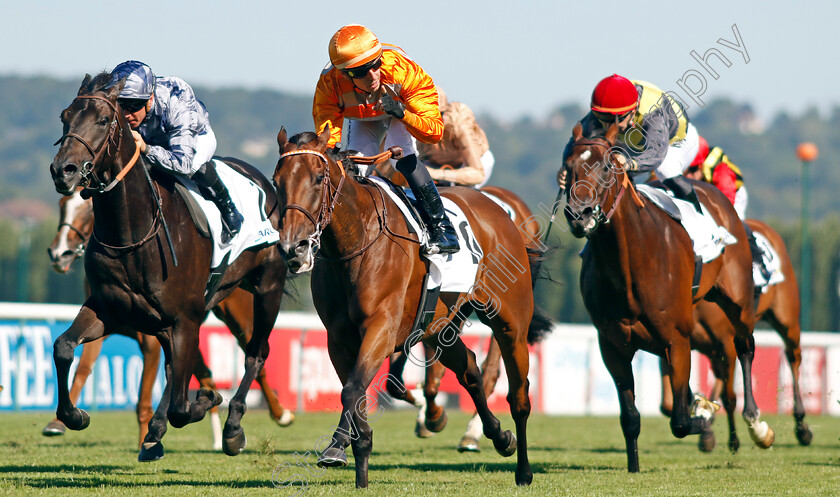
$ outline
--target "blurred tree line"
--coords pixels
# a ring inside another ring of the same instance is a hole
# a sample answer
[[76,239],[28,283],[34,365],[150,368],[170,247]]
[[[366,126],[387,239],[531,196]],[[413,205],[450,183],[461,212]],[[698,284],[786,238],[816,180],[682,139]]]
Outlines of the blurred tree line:
[[[821,155],[812,165],[811,205],[812,285],[811,323],[814,330],[840,330],[840,280],[840,198],[833,190],[840,182],[840,169],[831,167],[840,146],[840,108],[834,108],[826,117],[810,110],[796,117],[781,112],[768,123],[760,122],[749,105],[718,99],[689,117],[712,146],[719,144],[742,169],[750,195],[749,217],[760,218],[782,233],[798,273],[800,256],[800,167],[793,150],[803,140],[817,143]],[[0,172],[0,279],[0,301],[80,303],[84,300],[82,263],[77,261],[67,275],[52,272],[45,252],[57,229],[57,198],[47,169],[55,150],[51,145],[62,132],[57,114],[72,101],[80,83],[40,77],[0,76]],[[556,195],[555,175],[573,125],[586,111],[580,103],[557,106],[546,118],[503,119],[482,114],[477,118],[486,132],[497,162],[490,182],[519,193],[535,212],[546,218]],[[277,156],[276,133],[284,125],[291,134],[312,129],[311,97],[265,90],[207,89],[196,87],[197,94],[208,108],[219,145],[216,153],[243,158],[270,176]],[[584,243],[569,235],[562,214],[552,230],[551,244],[559,247],[546,264],[554,281],[541,281],[537,288],[537,301],[550,315],[561,322],[590,322],[578,292],[579,252]],[[312,309],[306,276],[291,279],[292,296],[284,300],[284,309]],[[30,217],[3,207],[22,200],[40,205]],[[469,95],[449,95],[453,99],[469,103]]]

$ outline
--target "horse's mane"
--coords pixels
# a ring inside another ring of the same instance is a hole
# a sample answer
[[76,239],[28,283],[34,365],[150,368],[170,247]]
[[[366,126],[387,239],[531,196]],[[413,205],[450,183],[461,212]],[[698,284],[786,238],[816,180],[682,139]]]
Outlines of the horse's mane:
[[91,94],[108,89],[111,85],[112,81],[112,74],[108,71],[102,71],[91,80],[88,84],[85,93]]

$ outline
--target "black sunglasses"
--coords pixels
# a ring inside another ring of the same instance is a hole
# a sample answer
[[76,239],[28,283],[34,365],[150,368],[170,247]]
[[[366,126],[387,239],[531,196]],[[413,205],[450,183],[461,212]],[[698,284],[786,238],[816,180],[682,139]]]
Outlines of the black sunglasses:
[[592,113],[597,120],[606,125],[610,125],[614,123],[623,121],[630,113],[630,112],[620,115],[616,115],[608,113],[593,111]]
[[359,79],[365,77],[369,71],[378,69],[381,67],[382,63],[381,57],[378,58],[364,65],[357,67],[345,69],[343,71],[346,75],[353,79]]
[[139,99],[117,99],[120,106],[124,111],[132,114],[137,112],[146,106],[147,100]]

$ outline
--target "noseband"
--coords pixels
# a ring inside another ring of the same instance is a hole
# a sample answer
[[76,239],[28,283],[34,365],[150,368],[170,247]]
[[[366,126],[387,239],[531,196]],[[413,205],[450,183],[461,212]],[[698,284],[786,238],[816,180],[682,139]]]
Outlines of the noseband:
[[103,158],[104,154],[111,154],[111,146],[118,147],[116,138],[122,130],[118,117],[119,112],[114,104],[107,98],[97,95],[83,95],[75,97],[74,101],[84,99],[102,100],[113,110],[113,117],[110,124],[108,134],[97,151],[82,137],[75,133],[69,132],[63,135],[53,146],[61,144],[68,138],[74,138],[84,145],[92,157],[92,161],[87,161],[83,164],[80,172],[81,180],[80,185],[87,189],[92,189],[99,193],[110,191],[121,181],[137,161],[140,152],[139,147],[136,147],[134,154],[128,164],[126,164],[113,181],[106,186],[94,173],[94,166]]
[[341,189],[344,184],[346,177],[346,173],[340,162],[337,163],[341,172],[341,177],[337,187],[333,188],[330,179],[329,161],[324,154],[315,150],[307,149],[299,149],[292,151],[286,152],[280,155],[278,162],[287,157],[306,154],[314,155],[321,159],[325,165],[324,182],[322,189],[321,204],[317,219],[305,208],[297,204],[288,204],[283,207],[280,213],[280,219],[283,219],[287,210],[296,210],[301,212],[312,222],[315,227],[314,231],[308,238],[314,253],[320,248],[320,238],[324,229],[330,222]]
[[63,222],[58,225],[59,230],[62,226],[66,226],[70,230],[76,233],[80,237],[81,241],[75,250],[71,251],[78,257],[80,257],[84,255],[86,248],[90,235],[83,232],[79,229],[69,223]]

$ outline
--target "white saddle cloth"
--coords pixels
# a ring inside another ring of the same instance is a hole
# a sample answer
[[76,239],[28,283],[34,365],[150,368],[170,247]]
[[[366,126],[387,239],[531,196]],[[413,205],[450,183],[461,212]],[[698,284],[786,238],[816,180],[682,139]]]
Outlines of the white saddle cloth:
[[695,254],[702,258],[702,262],[706,263],[718,257],[722,252],[725,246],[736,243],[737,239],[723,227],[718,225],[705,206],[701,205],[704,215],[698,213],[692,203],[674,198],[669,192],[646,185],[636,185],[637,190],[658,206],[673,216],[674,206],[678,209],[681,224],[686,230],[692,241]]
[[240,231],[227,245],[221,242],[222,225],[219,211],[215,204],[202,196],[192,180],[179,176],[178,178],[190,192],[206,215],[214,246],[210,268],[216,268],[221,264],[226,255],[230,254],[228,264],[232,263],[238,256],[248,248],[265,244],[277,243],[280,234],[275,230],[266,216],[264,209],[266,194],[257,184],[237,172],[221,161],[214,159],[217,173],[229,191],[232,200],[244,218]]
[[756,231],[753,231],[758,247],[763,251],[762,257],[764,264],[770,275],[768,279],[764,278],[757,264],[753,264],[753,275],[755,287],[762,287],[762,293],[766,293],[769,287],[784,281],[785,277],[781,269],[781,261],[775,249],[764,236]]
[[[421,252],[421,256],[430,261],[430,277],[427,284],[428,290],[440,286],[440,292],[455,292],[459,293],[468,292],[475,283],[479,263],[483,256],[483,252],[475,237],[471,227],[463,211],[453,202],[447,198],[441,197],[445,211],[456,231],[460,247],[460,251],[453,254],[428,256]],[[371,176],[367,178],[388,194],[400,209],[408,223],[416,232],[422,244],[426,244],[428,240],[428,234],[417,222],[408,207],[396,192],[392,191],[392,185],[375,176]],[[409,188],[403,190],[409,198],[415,198]]]

